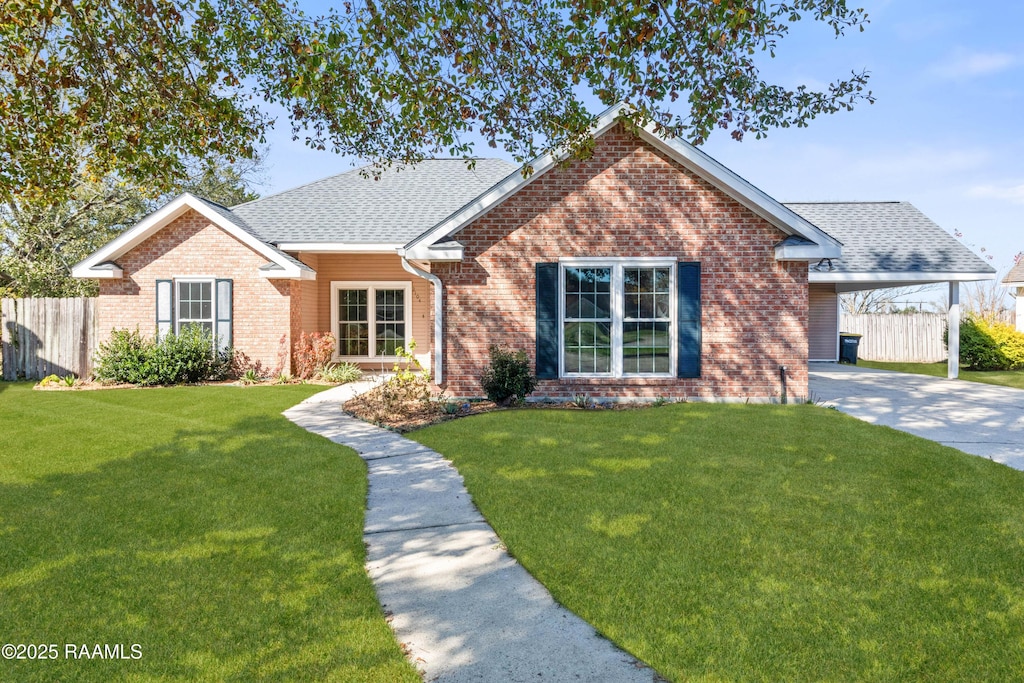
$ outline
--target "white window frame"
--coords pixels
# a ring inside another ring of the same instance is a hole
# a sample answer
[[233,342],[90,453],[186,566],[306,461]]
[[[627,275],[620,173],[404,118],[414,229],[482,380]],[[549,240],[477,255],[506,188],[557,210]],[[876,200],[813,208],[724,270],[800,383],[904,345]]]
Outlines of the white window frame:
[[[389,290],[404,289],[404,323],[406,332],[404,347],[408,350],[409,343],[413,340],[412,331],[412,283],[408,281],[331,281],[331,333],[337,339],[333,357],[334,361],[359,362],[373,362],[377,361],[394,362],[398,360],[397,356],[376,355],[376,326],[375,305],[376,291],[382,289]],[[339,290],[367,290],[367,297],[369,332],[368,356],[340,356],[340,338],[338,338],[338,327],[340,322],[338,312]]]
[[[209,322],[211,326],[211,334],[214,339],[214,348],[216,348],[217,328],[217,287],[216,278],[209,276],[189,276],[187,277],[175,277],[172,281],[172,298],[171,303],[173,310],[173,330],[175,335],[179,334],[183,322],[187,324]],[[183,321],[180,316],[180,284],[195,284],[209,284],[211,292],[211,316],[209,321],[192,319]]]
[[[675,377],[677,369],[678,335],[678,293],[677,289],[678,263],[677,259],[657,257],[613,257],[609,258],[591,257],[559,259],[558,293],[559,301],[559,342],[558,346],[559,360],[559,377],[570,378],[668,378]],[[611,373],[568,373],[565,368],[565,269],[580,268],[611,268],[611,319],[612,354]],[[623,330],[625,314],[624,270],[628,268],[659,268],[669,268],[670,280],[670,308],[669,325],[670,341],[669,356],[670,362],[669,371],[665,373],[624,373],[622,358]]]

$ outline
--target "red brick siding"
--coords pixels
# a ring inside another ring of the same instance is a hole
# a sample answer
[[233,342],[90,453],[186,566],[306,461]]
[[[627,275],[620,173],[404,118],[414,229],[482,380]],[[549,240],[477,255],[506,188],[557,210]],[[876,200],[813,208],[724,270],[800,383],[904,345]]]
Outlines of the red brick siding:
[[775,261],[774,246],[784,234],[732,199],[617,126],[599,140],[592,158],[546,174],[455,235],[465,246],[464,262],[434,265],[445,286],[445,368],[448,392],[454,396],[481,396],[478,378],[488,363],[487,347],[494,342],[535,353],[535,263],[557,261],[559,257],[619,257],[664,256],[702,263],[702,377],[691,379],[542,380],[534,396],[566,399],[581,391],[594,398],[773,399],[780,394],[779,365],[788,367],[788,396],[807,396],[807,264]]
[[257,270],[268,260],[193,211],[189,211],[117,260],[125,273],[121,280],[100,280],[98,331],[101,339],[107,339],[112,329],[137,329],[151,337],[155,330],[155,281],[177,277],[206,276],[231,279],[233,283],[233,345],[270,369],[277,367],[282,341],[290,350],[293,319],[291,300],[292,283],[287,280],[269,280],[260,276]]

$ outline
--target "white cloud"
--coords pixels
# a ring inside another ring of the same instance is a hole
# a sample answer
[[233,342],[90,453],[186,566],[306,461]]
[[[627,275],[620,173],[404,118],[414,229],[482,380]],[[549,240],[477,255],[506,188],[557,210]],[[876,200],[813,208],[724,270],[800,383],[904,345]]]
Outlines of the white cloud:
[[935,76],[947,80],[960,80],[991,75],[1013,68],[1022,63],[1021,56],[1006,52],[971,52],[960,49],[956,51],[946,59],[931,66],[929,72]]
[[1024,183],[1014,185],[1005,186],[991,185],[978,185],[971,187],[968,191],[968,196],[976,198],[982,198],[1002,200],[1015,204],[1020,204],[1024,205]]

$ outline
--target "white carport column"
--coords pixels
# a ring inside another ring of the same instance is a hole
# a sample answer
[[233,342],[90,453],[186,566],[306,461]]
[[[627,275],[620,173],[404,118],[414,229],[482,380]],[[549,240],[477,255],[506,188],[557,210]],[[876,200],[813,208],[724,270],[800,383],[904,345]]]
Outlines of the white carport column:
[[960,336],[960,283],[956,281],[949,281],[949,290],[948,329],[948,361],[947,378],[952,379],[958,378],[959,370]]
[[1016,329],[1019,331],[1024,332],[1024,287],[1017,287],[1015,295],[1016,301],[1016,307],[1015,312],[1016,318]]

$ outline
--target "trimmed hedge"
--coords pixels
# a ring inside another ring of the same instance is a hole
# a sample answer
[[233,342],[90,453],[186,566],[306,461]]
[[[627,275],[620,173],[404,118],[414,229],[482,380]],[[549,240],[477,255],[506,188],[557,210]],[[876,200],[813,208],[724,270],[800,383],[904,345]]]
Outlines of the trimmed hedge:
[[157,340],[144,339],[138,331],[113,330],[109,341],[100,345],[93,374],[96,380],[105,382],[134,384],[143,386],[193,383],[213,379],[223,379],[230,366],[230,354],[225,358],[213,354],[212,334],[198,325],[188,325],[177,334],[169,334]]

